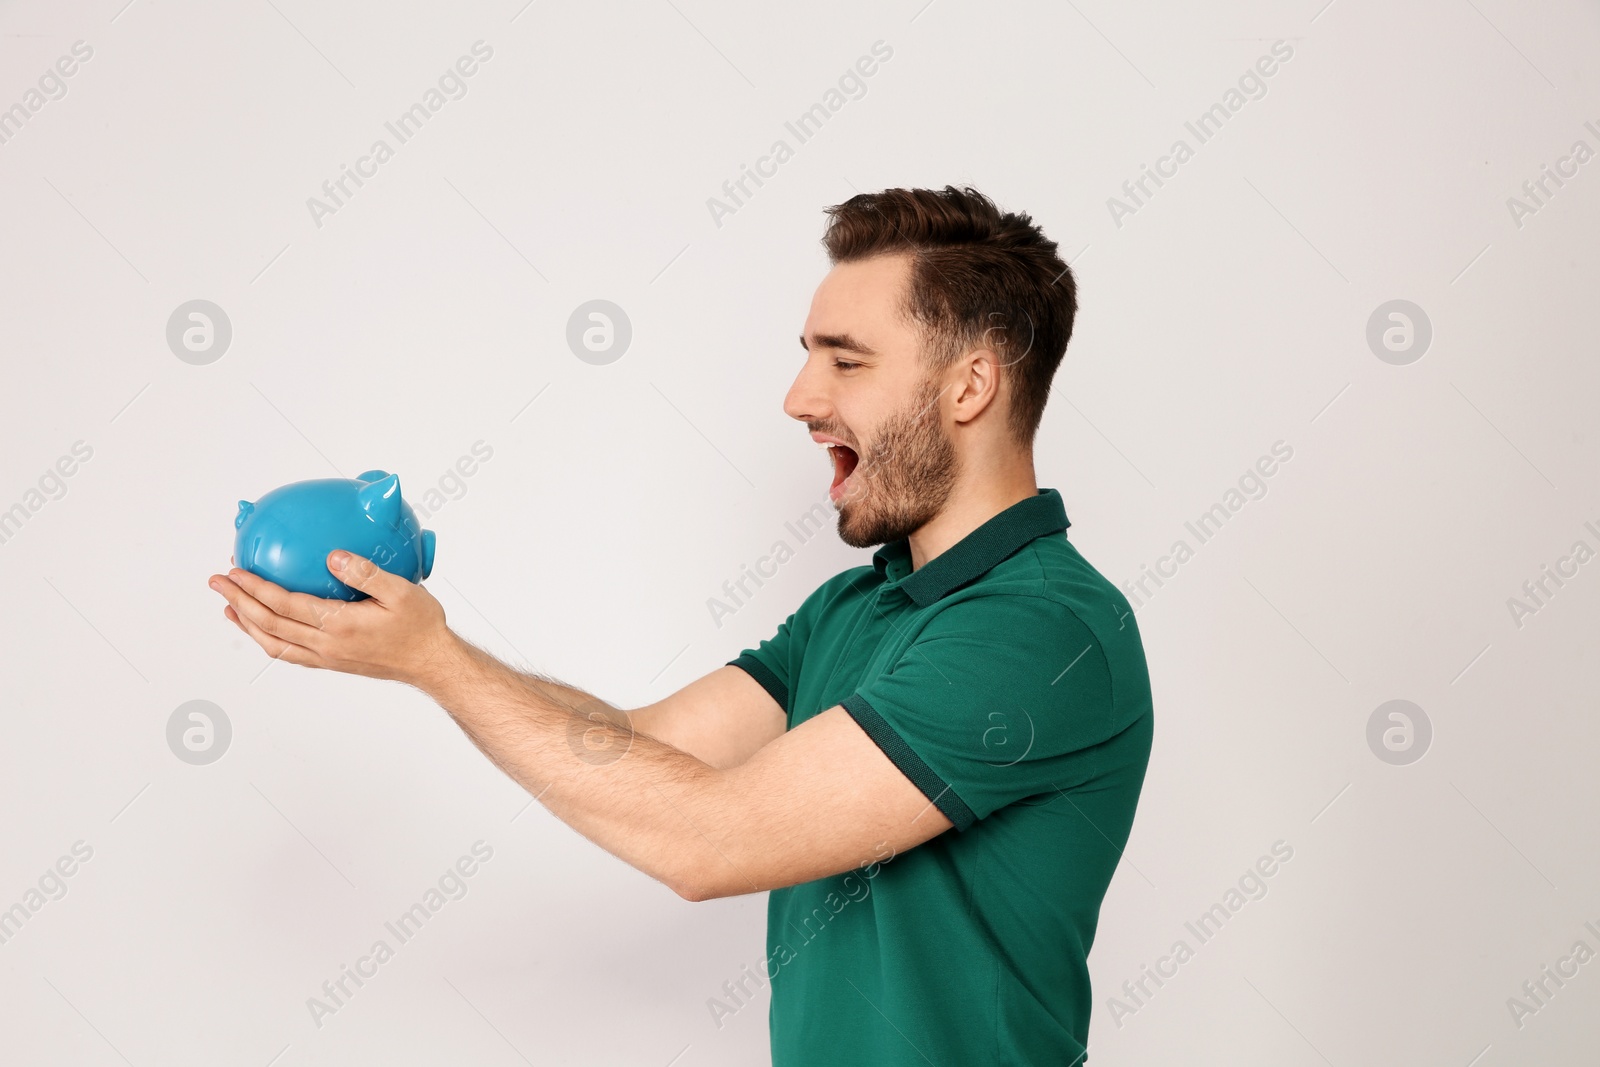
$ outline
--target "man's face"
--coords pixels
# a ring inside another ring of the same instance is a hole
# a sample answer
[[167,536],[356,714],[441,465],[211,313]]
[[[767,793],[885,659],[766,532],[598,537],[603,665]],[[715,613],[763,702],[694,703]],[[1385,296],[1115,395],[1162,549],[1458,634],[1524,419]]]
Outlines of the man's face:
[[900,310],[911,267],[910,255],[895,255],[836,265],[816,290],[801,340],[808,355],[786,398],[784,411],[807,425],[814,439],[826,444],[835,470],[829,496],[839,513],[839,537],[852,547],[867,547],[904,539],[935,517],[947,501],[959,470],[958,458],[944,424],[940,384],[928,377],[921,361],[922,336],[915,325],[902,319]]

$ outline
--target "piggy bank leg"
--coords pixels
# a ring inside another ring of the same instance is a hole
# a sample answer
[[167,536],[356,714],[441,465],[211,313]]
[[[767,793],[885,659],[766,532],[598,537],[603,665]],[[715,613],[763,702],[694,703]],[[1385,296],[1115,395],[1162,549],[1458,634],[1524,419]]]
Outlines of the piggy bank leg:
[[422,568],[421,579],[426,579],[430,576],[435,556],[436,538],[434,532],[430,530],[423,530],[422,535]]

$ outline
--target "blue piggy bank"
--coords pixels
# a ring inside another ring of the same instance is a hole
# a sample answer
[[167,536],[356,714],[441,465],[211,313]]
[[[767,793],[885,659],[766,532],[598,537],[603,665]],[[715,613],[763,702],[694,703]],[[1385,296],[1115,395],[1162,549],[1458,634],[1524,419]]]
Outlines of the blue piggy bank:
[[336,579],[326,566],[327,554],[339,548],[367,558],[386,571],[417,582],[430,576],[436,544],[434,532],[423,529],[412,508],[403,501],[398,475],[372,469],[353,479],[322,479],[294,482],[271,491],[255,502],[241,500],[237,508],[234,558],[237,566],[292,591],[330,599],[363,600],[367,595]]

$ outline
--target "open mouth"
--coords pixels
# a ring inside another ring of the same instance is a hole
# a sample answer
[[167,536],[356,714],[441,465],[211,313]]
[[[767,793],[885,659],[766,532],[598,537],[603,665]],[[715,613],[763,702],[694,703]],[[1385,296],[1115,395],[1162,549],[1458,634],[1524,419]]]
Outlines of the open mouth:
[[846,446],[837,444],[827,444],[827,449],[834,466],[834,478],[829,490],[830,500],[837,501],[845,496],[851,477],[859,462],[859,457],[855,451]]

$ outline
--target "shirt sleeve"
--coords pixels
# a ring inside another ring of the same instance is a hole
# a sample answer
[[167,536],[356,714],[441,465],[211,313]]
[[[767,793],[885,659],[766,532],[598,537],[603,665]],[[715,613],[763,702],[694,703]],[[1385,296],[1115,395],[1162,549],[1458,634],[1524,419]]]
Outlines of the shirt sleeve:
[[796,675],[802,643],[795,641],[798,612],[790,615],[777,629],[772,637],[760,641],[758,645],[744,650],[726,665],[741,668],[759,683],[786,714],[790,714],[789,700],[792,681]]
[[862,685],[840,703],[895,764],[960,831],[1009,804],[1041,794],[1051,796],[1094,775],[1095,749],[1130,723],[1114,706],[1111,668],[1100,640],[1067,604],[1042,596],[999,594],[962,600],[935,614],[890,669]]

